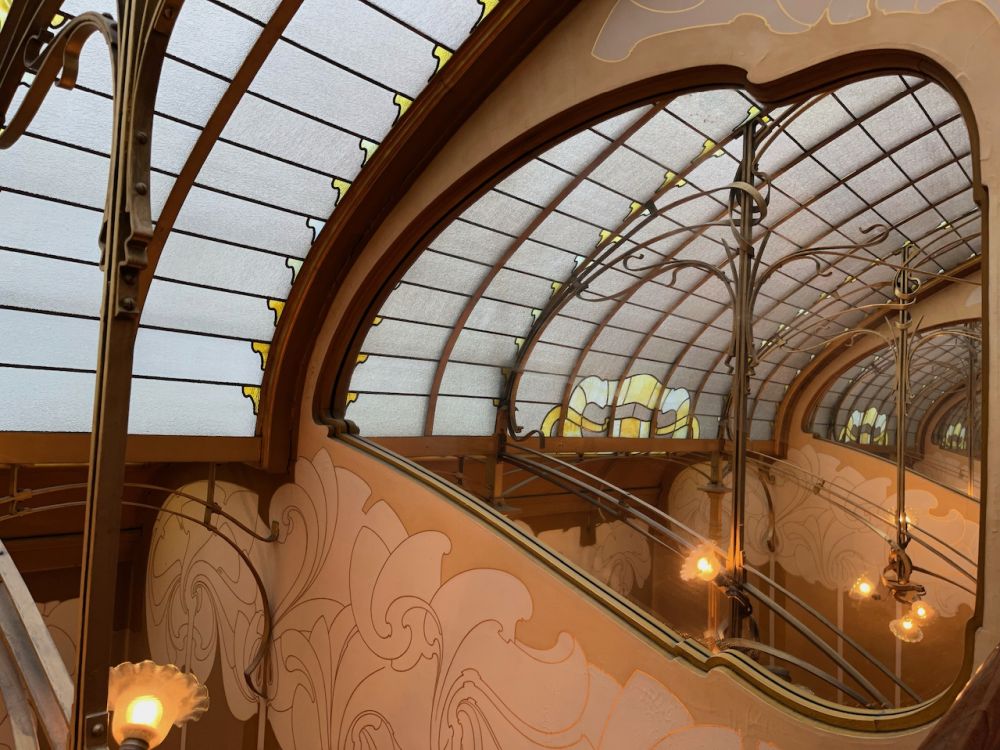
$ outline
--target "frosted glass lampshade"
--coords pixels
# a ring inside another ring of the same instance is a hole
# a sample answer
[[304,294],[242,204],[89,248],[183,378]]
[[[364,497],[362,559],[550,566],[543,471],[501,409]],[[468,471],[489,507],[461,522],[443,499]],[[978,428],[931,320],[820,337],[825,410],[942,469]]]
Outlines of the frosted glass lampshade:
[[179,726],[191,720],[196,720],[209,708],[208,691],[193,674],[183,673],[173,665],[164,666],[147,660],[137,664],[125,662],[110,670],[109,677],[108,709],[113,712],[112,733],[119,745],[127,739],[144,740],[150,748],[155,748],[165,739],[172,725]]

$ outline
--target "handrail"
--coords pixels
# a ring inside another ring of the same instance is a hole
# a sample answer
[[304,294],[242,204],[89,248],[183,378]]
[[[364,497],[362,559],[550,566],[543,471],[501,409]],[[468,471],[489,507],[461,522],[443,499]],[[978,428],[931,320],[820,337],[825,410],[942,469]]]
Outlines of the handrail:
[[[649,503],[637,497],[608,481],[591,473],[585,471],[570,463],[526,446],[515,446],[519,449],[554,462],[603,485],[608,488],[625,496],[630,504],[636,503],[653,512],[663,516],[670,520],[673,524],[682,529],[702,543],[713,543],[695,530],[675,519]],[[507,452],[504,457],[514,458]]]
[[865,677],[831,647],[796,617],[775,602],[772,598],[749,583],[743,583],[742,588],[764,604],[771,610],[779,614],[803,636],[848,674],[885,708],[891,704],[886,697]]
[[839,628],[817,610],[791,591],[779,584],[755,567],[747,565],[745,569],[758,577],[770,587],[780,592],[786,597],[794,602],[854,649],[864,658],[897,685],[913,699],[918,703],[922,700],[919,695],[868,651],[861,646],[855,639]]
[[[671,524],[676,521],[670,515],[601,478],[596,478],[602,485],[609,486],[628,500],[624,503],[574,477],[567,476],[554,467],[550,467],[528,459],[507,453],[505,459],[527,470],[544,474],[547,479],[600,507],[604,507],[586,496],[587,491],[614,504],[614,509],[620,513],[625,510],[691,550],[693,545],[634,508],[637,503]],[[745,586],[755,597],[792,627],[854,679],[883,707],[890,705],[884,695],[846,660],[823,641],[804,623],[772,599],[753,587]],[[794,601],[857,651],[860,656],[895,683],[916,701],[920,702],[920,697],[857,642],[807,604],[794,595],[789,595]],[[587,476],[593,476],[573,465],[529,448],[527,452],[535,454]],[[634,526],[623,519],[629,526],[653,541],[680,555],[684,554],[643,529]],[[786,589],[775,584],[765,575],[753,568],[747,568],[785,593]],[[689,527],[680,525],[701,541],[708,541]]]
[[940,716],[962,687],[959,680],[968,674],[970,660],[963,661],[959,678],[934,697],[920,704],[880,709],[854,706],[825,699],[804,688],[788,683],[739,651],[713,653],[696,641],[685,637],[641,607],[594,578],[592,574],[569,562],[487,501],[442,478],[434,471],[367,438],[344,432],[337,423],[330,423],[330,437],[346,449],[359,452],[375,462],[392,467],[490,529],[499,537],[525,553],[620,620],[627,627],[666,653],[684,659],[694,667],[706,673],[718,668],[731,672],[765,695],[799,714],[829,725],[866,733],[898,731],[922,726]]
[[866,699],[859,693],[841,681],[819,668],[789,653],[760,642],[739,638],[728,638],[718,642],[721,648],[745,651],[756,651],[773,657],[791,664],[811,674],[850,696],[861,705],[865,705]]
[[[911,538],[919,545],[937,556],[947,564],[966,577],[975,582],[977,578],[924,540],[919,538],[922,535],[930,536],[950,552],[975,566],[976,562],[955,547],[913,524],[909,527],[919,533],[910,533]],[[839,496],[830,488],[835,488],[855,497],[863,502],[888,515],[889,512],[849,489],[835,485],[823,483],[814,494],[822,498],[820,491],[826,491],[835,498],[839,499],[889,525],[894,527],[894,521],[878,518],[876,513],[864,509],[861,504]],[[822,483],[822,479],[782,459],[774,459],[774,461],[788,466],[815,481]],[[838,510],[850,514],[866,525],[874,532],[881,535],[889,541],[881,532],[856,513],[842,506],[836,506]],[[750,460],[789,476],[789,469],[777,466],[769,462],[752,456]],[[942,579],[957,585],[957,583],[948,579]],[[796,477],[792,477],[793,481],[800,481]],[[830,502],[830,498],[823,498]]]

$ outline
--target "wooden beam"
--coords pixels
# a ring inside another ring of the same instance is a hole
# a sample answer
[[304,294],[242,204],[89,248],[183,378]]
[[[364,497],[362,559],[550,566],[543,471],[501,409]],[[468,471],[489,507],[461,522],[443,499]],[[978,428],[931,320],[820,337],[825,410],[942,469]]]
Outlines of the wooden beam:
[[[5,537],[4,544],[19,572],[23,575],[56,570],[79,569],[83,546],[83,537],[81,533],[20,537]],[[136,560],[136,553],[142,541],[142,530],[137,528],[121,530],[119,549],[119,563],[129,563]]]
[[[166,463],[207,462],[224,463],[235,462],[258,463],[261,455],[261,437],[130,435],[126,441],[125,460],[129,463]],[[56,464],[86,465],[89,457],[90,437],[88,433],[9,433],[0,433],[0,464],[29,465]]]

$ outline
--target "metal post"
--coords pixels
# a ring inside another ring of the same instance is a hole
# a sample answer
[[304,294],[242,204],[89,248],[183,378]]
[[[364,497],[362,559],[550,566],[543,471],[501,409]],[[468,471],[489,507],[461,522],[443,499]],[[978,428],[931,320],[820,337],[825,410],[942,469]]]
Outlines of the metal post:
[[967,493],[969,497],[975,497],[975,481],[974,426],[976,395],[976,373],[977,355],[975,342],[972,337],[973,329],[972,324],[967,324],[967,328],[970,334],[966,341],[969,360],[968,365],[967,394],[966,443],[968,472],[967,485]]
[[[704,489],[708,495],[710,504],[709,513],[709,539],[713,543],[721,546],[723,533],[722,526],[722,502],[726,489],[722,483],[721,452],[717,450],[711,454],[710,465],[710,485]],[[719,618],[720,592],[715,585],[706,586],[708,595],[707,629],[713,647],[719,636]]]
[[911,278],[909,267],[911,245],[907,243],[901,248],[901,269],[897,277],[895,295],[900,305],[896,327],[895,385],[896,433],[895,457],[896,461],[896,540],[901,550],[906,548],[909,540],[906,517],[905,499],[906,481],[906,456],[908,387],[909,383],[910,338],[911,315],[909,310],[911,286]]
[[149,202],[150,155],[154,104],[160,70],[172,26],[183,0],[119,0],[118,38],[113,50],[114,70],[114,121],[107,200],[101,238],[104,285],[101,311],[91,447],[84,523],[81,580],[81,612],[73,720],[75,749],[108,747],[107,687],[112,655],[112,636],[133,354],[141,306],[139,277],[146,265],[146,249],[152,233]]
[[[733,411],[733,476],[730,539],[726,571],[736,586],[745,584],[744,559],[744,534],[747,470],[746,459],[748,424],[748,401],[752,347],[752,316],[753,312],[751,266],[753,255],[752,237],[754,204],[751,195],[743,189],[739,193],[739,233],[734,319],[734,369],[731,400]],[[738,180],[749,185],[754,183],[755,136],[756,119],[751,119],[743,127],[743,153]],[[731,598],[729,637],[741,636],[744,616],[743,607],[737,598]]]

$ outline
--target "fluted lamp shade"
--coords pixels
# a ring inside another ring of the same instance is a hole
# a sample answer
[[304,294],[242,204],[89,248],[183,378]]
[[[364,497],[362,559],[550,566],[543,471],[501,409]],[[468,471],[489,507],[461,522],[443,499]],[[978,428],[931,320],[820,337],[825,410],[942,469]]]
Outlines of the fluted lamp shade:
[[196,720],[209,708],[208,690],[193,674],[183,673],[173,665],[163,666],[148,660],[137,664],[125,662],[110,670],[109,678],[108,709],[113,712],[112,735],[120,745],[129,740],[144,742],[150,748],[155,748],[164,740],[172,726],[180,726],[190,720]]

